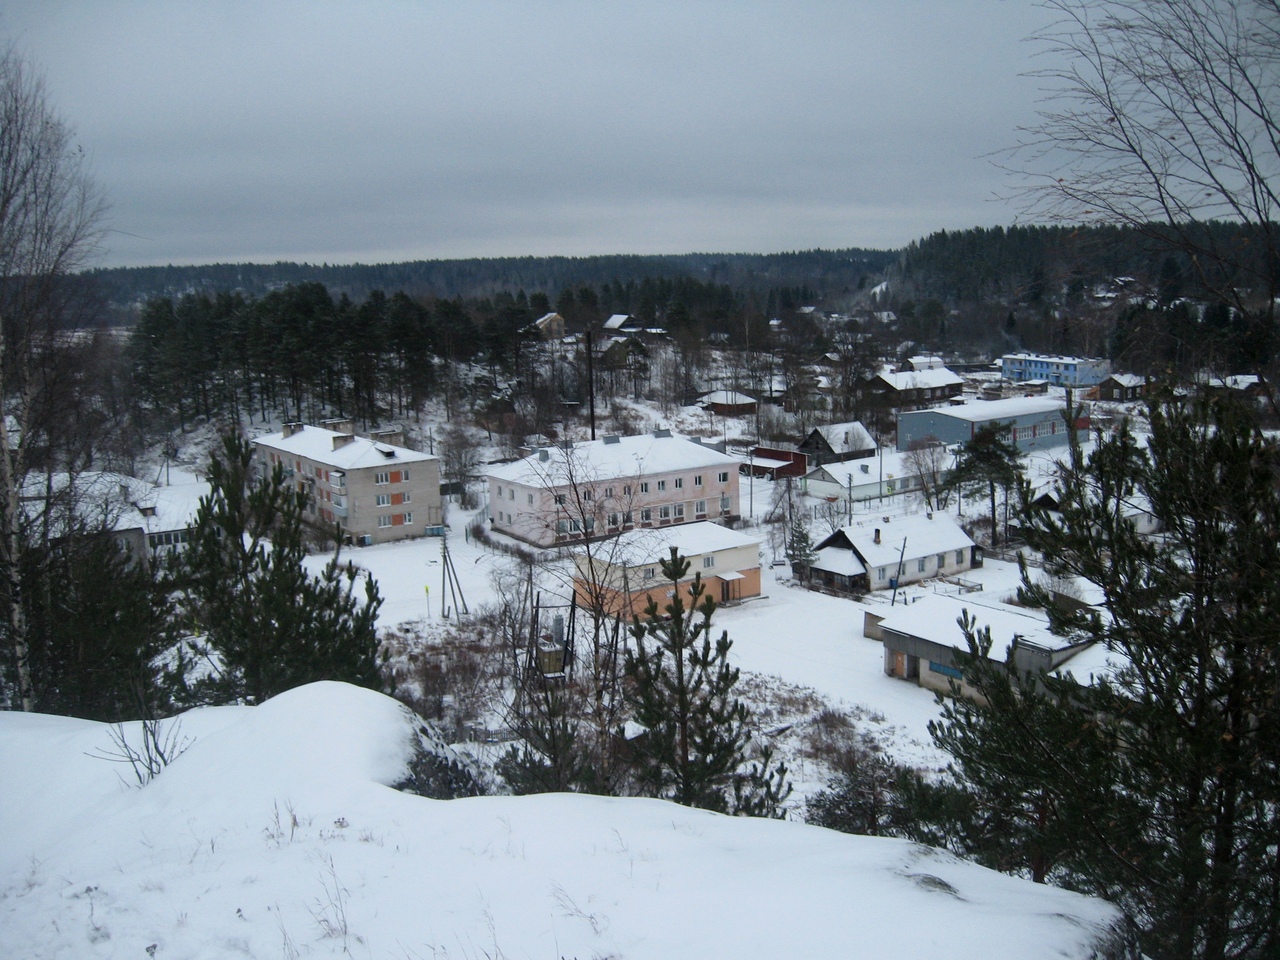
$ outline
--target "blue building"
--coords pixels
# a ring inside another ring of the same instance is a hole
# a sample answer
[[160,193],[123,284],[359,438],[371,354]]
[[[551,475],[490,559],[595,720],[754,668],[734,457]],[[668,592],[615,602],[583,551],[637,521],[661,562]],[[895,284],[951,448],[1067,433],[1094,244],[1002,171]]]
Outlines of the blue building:
[[[1008,428],[1009,438],[1021,452],[1066,444],[1069,439],[1063,399],[1047,397],[1020,397],[993,401],[979,400],[964,404],[898,414],[897,449],[903,451],[911,449],[913,444],[939,442],[948,445],[966,443],[982,428],[998,423]],[[1089,425],[1088,417],[1077,420],[1076,428],[1088,432]]]
[[1002,378],[1017,382],[1032,380],[1042,380],[1054,386],[1091,386],[1099,383],[1111,374],[1111,364],[1108,360],[1024,353],[1004,355],[1001,361]]

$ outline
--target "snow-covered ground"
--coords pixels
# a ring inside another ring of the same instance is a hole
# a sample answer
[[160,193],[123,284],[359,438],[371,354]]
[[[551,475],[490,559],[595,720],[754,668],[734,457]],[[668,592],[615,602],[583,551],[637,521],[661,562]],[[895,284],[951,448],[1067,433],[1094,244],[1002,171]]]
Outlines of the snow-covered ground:
[[0,954],[17,958],[152,958],[160,960],[347,956],[361,958],[675,958],[988,958],[1093,957],[1120,917],[1104,902],[1006,876],[905,841],[847,836],[798,823],[732,818],[651,800],[554,795],[434,801],[396,791],[415,736],[416,720],[402,707],[382,694],[324,682],[289,691],[259,706],[191,711],[180,720],[193,745],[144,788],[121,781],[120,767],[95,755],[113,752],[110,727],[92,722],[11,712],[0,714],[0,821],[6,825],[0,860]]
[[[885,613],[890,596],[877,594],[863,603],[809,591],[789,582],[789,565],[773,565],[770,545],[763,543],[762,598],[717,610],[714,623],[730,634],[734,664],[756,680],[755,689],[767,689],[772,678],[810,691],[831,707],[853,713],[897,761],[928,769],[944,767],[947,757],[933,745],[926,726],[941,713],[933,692],[884,674],[882,644],[862,636],[864,611]],[[384,601],[378,621],[383,628],[421,620],[428,628],[441,622],[446,605],[453,616],[455,603],[446,592],[441,540],[428,538],[345,551],[343,557],[368,570],[378,583]],[[472,611],[494,599],[493,572],[512,563],[511,558],[467,537],[466,525],[476,514],[450,506],[448,548],[464,599]],[[988,560],[984,568],[964,574],[965,579],[983,584],[987,601],[1014,595],[1019,580],[1016,564]],[[812,770],[815,782],[810,783],[801,757],[787,757],[798,785],[797,800],[824,783],[825,769]],[[758,517],[768,512],[774,485],[756,479],[754,494],[743,493],[744,514],[752,500]],[[898,591],[898,604],[934,588],[927,584]],[[912,508],[905,498],[877,506],[898,511]],[[767,541],[768,531],[762,526],[745,529]],[[323,558],[312,560],[318,569]]]

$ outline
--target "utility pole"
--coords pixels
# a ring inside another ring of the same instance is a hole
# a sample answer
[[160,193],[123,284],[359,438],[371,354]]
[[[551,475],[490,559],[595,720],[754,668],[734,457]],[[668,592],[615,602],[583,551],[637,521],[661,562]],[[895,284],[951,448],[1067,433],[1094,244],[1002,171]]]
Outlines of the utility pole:
[[585,333],[586,341],[586,354],[588,383],[591,441],[596,439],[595,390],[593,367],[593,333],[589,330]]

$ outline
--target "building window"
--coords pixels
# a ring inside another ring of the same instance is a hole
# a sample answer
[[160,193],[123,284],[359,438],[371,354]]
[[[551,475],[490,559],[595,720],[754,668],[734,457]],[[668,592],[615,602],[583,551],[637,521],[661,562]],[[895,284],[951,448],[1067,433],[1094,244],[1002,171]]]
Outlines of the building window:
[[375,484],[382,485],[390,482],[390,477],[389,472],[377,472],[375,475]]
[[726,494],[721,497],[721,511],[727,513],[730,509],[730,497]]
[[604,494],[605,498],[612,498],[614,495],[614,487],[605,487]]
[[925,573],[927,565],[927,558],[921,557],[918,561],[918,573]]
[[532,493],[527,494],[527,499],[528,505],[533,505],[534,502],[534,498]]
[[887,568],[882,567],[877,569],[877,580],[882,581],[886,579]]
[[945,566],[946,561],[944,554],[938,554],[936,560],[937,558],[937,567],[940,572]]
[[396,482],[408,482],[410,478],[408,470],[402,470],[399,474],[399,480]]
[[670,505],[664,505],[660,507],[660,512],[659,514],[660,520],[669,520],[671,516],[671,509]]
[[699,500],[694,503],[695,513],[698,516],[705,516],[706,512],[706,500]]
[[561,519],[556,522],[556,533],[562,535],[567,533],[568,529],[568,521]]
[[631,485],[628,484],[623,486],[623,492],[624,496],[630,496],[632,491],[631,489]]
[[646,567],[643,571],[643,579],[650,580],[655,578],[655,567]]
[[703,569],[712,569],[715,565],[715,560],[714,556],[706,556],[703,558],[702,565]]
[[674,505],[674,514],[677,521],[683,521],[685,514],[685,506],[682,502]]
[[632,512],[628,511],[623,514],[623,525],[631,525],[633,522],[633,516]]
[[962,548],[956,551],[955,558],[956,556],[955,562],[958,564],[963,564],[964,560],[965,552]]
[[657,488],[660,492],[666,490],[666,480],[658,480],[657,483]]
[[[508,492],[508,500],[514,500],[514,489],[509,487]],[[407,499],[407,493],[406,496]]]
[[[413,520],[412,512],[405,512],[403,516],[403,524],[412,524]],[[508,514],[508,522],[510,522],[510,514]]]
[[703,479],[702,475],[695,475],[694,479],[694,483],[695,487],[701,487],[703,484]]
[[718,481],[722,483],[727,483],[729,480],[729,473],[726,471],[718,473]]
[[585,501],[589,501],[593,499],[593,490],[587,489],[582,492],[582,499]]
[[640,493],[644,494],[649,492],[649,483],[646,481],[639,484]]
[[652,509],[646,507],[641,510],[641,523],[650,523],[652,520]]
[[392,517],[389,515],[379,515],[377,519],[378,528],[389,528],[392,524]]
[[674,483],[675,489],[683,489],[683,478],[675,478]]
[[608,517],[608,525],[611,527],[617,527],[619,522],[619,513],[610,513]]
[[375,506],[380,507],[389,506],[391,503],[391,496],[388,494],[377,494],[375,498]]
[[555,505],[561,506],[565,505],[566,501],[566,494],[556,494],[554,498]]

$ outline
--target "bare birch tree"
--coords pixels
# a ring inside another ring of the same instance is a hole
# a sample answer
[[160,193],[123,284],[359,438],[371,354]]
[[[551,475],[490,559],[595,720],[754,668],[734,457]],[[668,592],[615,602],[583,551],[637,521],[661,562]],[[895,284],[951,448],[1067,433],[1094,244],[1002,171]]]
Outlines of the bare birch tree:
[[67,303],[66,277],[83,266],[97,248],[104,208],[99,192],[85,170],[84,158],[69,127],[52,109],[42,78],[11,48],[0,55],[0,452],[0,516],[0,574],[6,611],[4,627],[12,650],[18,706],[29,711],[35,706],[20,572],[23,522],[20,495],[34,445],[40,441],[43,413],[57,392],[43,359],[55,351],[58,331]]
[[1277,188],[1280,160],[1280,5],[1276,0],[1044,0],[1043,6],[1058,19],[1038,36],[1052,64],[1039,73],[1047,88],[1047,106],[1016,152],[1018,176],[1028,177],[1027,210],[1034,218],[1073,223],[1106,223],[1132,227],[1171,253],[1181,254],[1208,297],[1232,307],[1245,322],[1246,336],[1260,367],[1274,351],[1275,298],[1280,292],[1280,231]]

